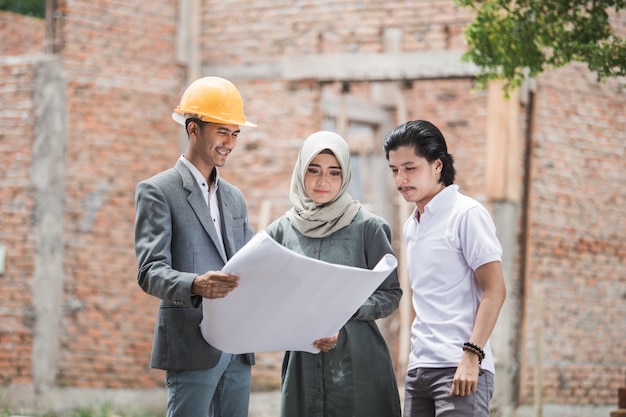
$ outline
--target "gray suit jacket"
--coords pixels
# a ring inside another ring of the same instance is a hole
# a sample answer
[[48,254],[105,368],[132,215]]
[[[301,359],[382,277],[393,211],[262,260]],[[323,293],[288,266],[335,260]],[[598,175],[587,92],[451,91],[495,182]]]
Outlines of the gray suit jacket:
[[[175,167],[141,182],[136,186],[135,201],[136,210],[135,233],[135,248],[138,265],[138,283],[145,292],[161,299],[155,328],[151,361],[151,367],[168,370],[193,370],[213,368],[219,360],[221,352],[207,343],[202,336],[199,326],[202,319],[202,298],[191,294],[191,286],[195,277],[210,270],[220,270],[228,260],[254,235],[248,220],[245,202],[239,189],[220,177],[217,194],[222,222],[221,227],[225,252],[221,246],[206,203],[201,190],[191,172],[181,161],[177,161]],[[254,364],[254,354],[247,354],[249,364]]]

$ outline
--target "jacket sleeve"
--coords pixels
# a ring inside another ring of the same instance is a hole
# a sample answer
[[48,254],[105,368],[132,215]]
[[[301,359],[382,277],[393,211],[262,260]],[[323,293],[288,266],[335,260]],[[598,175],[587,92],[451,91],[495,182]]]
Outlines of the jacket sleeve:
[[135,224],[135,249],[138,267],[138,273],[137,278],[139,286],[147,293],[168,302],[179,305],[194,306],[199,302],[191,295],[191,286],[194,279],[198,274],[178,271],[172,268],[172,223],[170,207],[164,194],[156,185],[149,181],[143,181],[137,185],[135,196],[136,213]]
[[[398,308],[402,293],[397,274],[397,267],[392,272],[366,301],[360,308],[353,318],[359,320],[374,320],[386,317],[390,315]],[[367,267],[373,269],[380,260],[386,254],[390,254],[395,255],[391,245],[391,232],[389,224],[381,219],[372,219],[367,221],[364,230],[364,242],[366,242],[365,249],[367,261]]]

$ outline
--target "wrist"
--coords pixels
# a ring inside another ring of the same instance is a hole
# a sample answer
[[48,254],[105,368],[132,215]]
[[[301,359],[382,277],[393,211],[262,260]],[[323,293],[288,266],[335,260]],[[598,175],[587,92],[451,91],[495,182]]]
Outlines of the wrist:
[[202,289],[199,280],[200,275],[196,275],[193,279],[191,283],[190,290],[192,296],[195,295],[200,295]]
[[462,348],[464,352],[468,352],[477,356],[479,365],[483,363],[482,362],[485,357],[485,353],[483,349],[477,345],[470,342],[465,342]]

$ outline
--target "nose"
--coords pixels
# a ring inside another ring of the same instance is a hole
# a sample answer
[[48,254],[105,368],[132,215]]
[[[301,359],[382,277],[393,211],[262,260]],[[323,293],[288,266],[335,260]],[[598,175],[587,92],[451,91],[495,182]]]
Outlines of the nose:
[[324,184],[328,182],[328,179],[326,175],[320,175],[317,180],[318,184]]
[[226,136],[225,134],[224,146],[230,147],[232,148],[236,144],[237,136],[233,134],[227,134]]

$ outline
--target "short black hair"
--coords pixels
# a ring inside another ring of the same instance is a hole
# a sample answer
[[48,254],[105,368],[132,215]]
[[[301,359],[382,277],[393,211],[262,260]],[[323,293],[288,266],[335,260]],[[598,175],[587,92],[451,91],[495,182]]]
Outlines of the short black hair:
[[413,120],[396,127],[388,134],[384,142],[383,147],[386,159],[389,160],[389,152],[396,150],[400,147],[405,146],[411,147],[416,155],[425,158],[430,164],[439,158],[443,164],[440,181],[447,186],[453,184],[455,176],[454,160],[451,154],[448,153],[446,141],[440,130],[433,123],[423,120]]
[[190,117],[185,120],[185,126],[187,130],[189,123],[194,122],[201,128],[207,123],[198,118],[192,117]]

